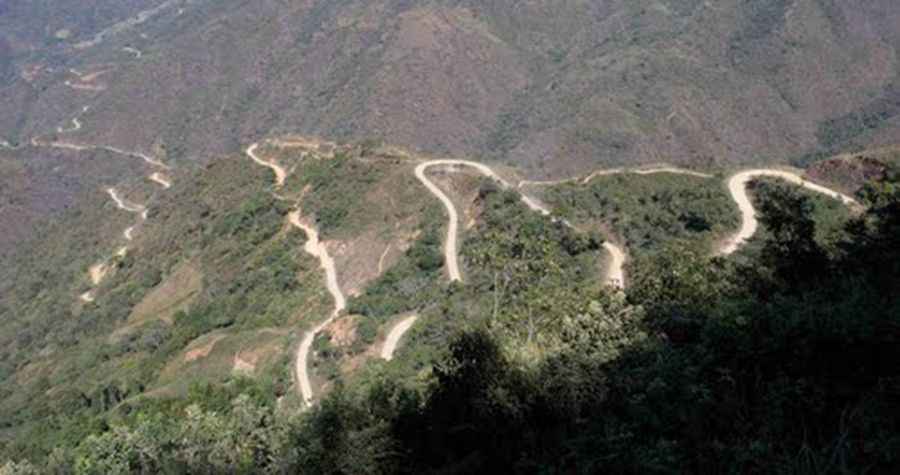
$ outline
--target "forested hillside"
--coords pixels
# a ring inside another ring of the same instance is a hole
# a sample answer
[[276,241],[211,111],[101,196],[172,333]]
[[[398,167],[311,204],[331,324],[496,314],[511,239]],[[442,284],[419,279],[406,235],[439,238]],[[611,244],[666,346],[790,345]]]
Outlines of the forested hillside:
[[0,475],[170,473],[444,473],[702,473],[795,474],[900,473],[900,23],[900,4],[893,0],[613,0],[595,1],[431,0],[0,0]]
[[[134,400],[109,413],[59,419],[33,436],[69,427],[51,446],[34,445],[21,438],[6,443],[6,455],[33,460],[6,464],[7,473],[66,473],[72,466],[77,473],[165,472],[310,473],[542,473],[546,472],[611,473],[892,473],[900,469],[897,452],[900,442],[900,264],[900,190],[893,171],[886,182],[869,184],[860,193],[868,210],[846,222],[839,240],[818,241],[813,201],[789,187],[775,187],[758,195],[760,217],[768,232],[756,250],[737,260],[708,257],[677,238],[643,261],[626,294],[594,285],[572,287],[597,241],[567,235],[568,229],[529,211],[492,185],[480,185],[482,224],[470,243],[470,283],[396,302],[385,300],[404,265],[386,275],[374,294],[355,303],[363,318],[399,312],[415,301],[441,316],[418,331],[402,363],[370,365],[353,379],[338,376],[332,391],[310,411],[286,408],[265,381],[237,377],[224,384],[194,385],[184,398]],[[423,360],[416,340],[438,335],[451,335],[447,346]],[[414,245],[409,255],[426,274],[435,265]],[[493,269],[502,269],[506,279],[503,294],[497,296]]]

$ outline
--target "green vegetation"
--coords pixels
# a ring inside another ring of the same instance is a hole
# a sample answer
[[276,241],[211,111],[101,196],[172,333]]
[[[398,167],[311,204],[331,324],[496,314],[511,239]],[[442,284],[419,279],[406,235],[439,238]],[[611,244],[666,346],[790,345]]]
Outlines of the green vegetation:
[[555,186],[546,191],[543,199],[554,208],[554,212],[579,225],[590,227],[602,226],[623,239],[628,251],[636,257],[644,253],[658,253],[666,243],[675,240],[691,241],[701,248],[709,248],[714,240],[738,227],[738,213],[720,179],[662,173],[651,175],[621,174],[595,177],[589,184],[566,184]]
[[[658,244],[661,252],[642,254],[645,272],[635,277],[627,296],[595,285],[599,241],[525,209],[515,194],[484,183],[479,192],[480,223],[465,243],[466,284],[437,287],[420,310],[422,319],[395,363],[372,363],[353,380],[341,382],[310,412],[276,408],[272,378],[193,386],[185,397],[174,399],[135,398],[113,413],[79,416],[63,427],[31,435],[53,439],[55,449],[42,452],[6,451],[16,461],[4,469],[39,472],[73,466],[76,473],[184,472],[277,473],[555,473],[649,473],[694,472],[717,473],[893,473],[899,469],[900,421],[897,394],[900,329],[900,187],[895,182],[870,186],[862,193],[869,211],[850,220],[837,241],[820,245],[813,203],[792,187],[759,185],[755,193],[765,234],[758,252],[740,261],[711,258],[689,242],[674,239]],[[422,251],[410,251],[398,267],[415,268]],[[372,287],[387,295],[398,291],[385,276]],[[318,352],[331,355],[333,348],[325,337],[314,342]],[[369,318],[389,309],[371,303]]]
[[438,204],[434,204],[428,208],[423,220],[422,234],[399,261],[368,287],[365,293],[349,301],[348,311],[353,314],[358,314],[381,323],[396,315],[423,307],[438,298],[436,293],[440,287],[439,281],[443,278],[444,265],[442,244],[445,231],[446,220],[442,207]]
[[[102,257],[90,253],[105,250],[112,255],[117,242],[98,243],[98,236],[118,236],[134,219],[126,213],[110,213],[105,201],[71,211],[60,222],[48,225],[41,239],[29,243],[12,265],[0,271],[3,288],[0,310],[4,350],[0,355],[0,425],[4,430],[0,443],[3,453],[33,456],[49,454],[53,447],[72,444],[87,432],[98,430],[103,419],[151,393],[169,396],[183,395],[189,384],[172,376],[180,371],[196,382],[221,382],[231,375],[233,356],[251,342],[282,354],[285,350],[278,329],[302,328],[308,315],[316,320],[329,304],[316,262],[303,252],[303,233],[284,226],[288,207],[265,192],[264,170],[249,167],[244,157],[224,159],[189,178],[190,184],[162,197],[163,203],[151,209],[126,257],[111,259],[112,269],[98,290],[96,302],[80,305],[77,296],[86,289],[86,269]],[[283,371],[288,362],[264,354],[255,376],[283,393],[291,373]],[[215,361],[187,361],[184,352],[193,342],[214,333],[223,339],[216,344]],[[164,302],[179,284],[194,287],[176,311],[150,301]],[[139,319],[133,319],[134,309],[141,304],[146,309]],[[181,281],[181,275],[197,276]]]
[[[339,387],[309,414],[281,417],[263,397],[235,395],[237,390],[210,394],[182,410],[185,415],[172,424],[152,410],[140,412],[99,435],[88,437],[71,451],[57,450],[52,461],[74,462],[81,473],[109,473],[113,471],[264,471],[278,473],[392,473],[517,471],[528,473],[565,470],[577,472],[662,473],[676,470],[713,472],[788,473],[839,473],[861,469],[885,474],[896,470],[897,429],[896,366],[878,363],[897,359],[898,301],[894,290],[900,281],[897,259],[900,194],[884,189],[873,195],[875,207],[847,230],[852,237],[836,255],[817,248],[804,197],[778,191],[763,201],[762,216],[772,233],[753,269],[720,264],[676,273],[679,293],[655,294],[650,283],[637,282],[629,303],[607,293],[595,299],[586,315],[574,321],[563,346],[540,361],[527,363],[504,351],[493,332],[467,331],[454,338],[424,393],[382,379],[346,388]],[[662,273],[681,258],[704,259],[680,252],[659,263]],[[709,288],[717,289],[717,305],[708,305]],[[234,396],[230,407],[223,407],[224,396]]]
[[[292,186],[299,190],[309,187],[304,196],[303,204],[305,209],[314,210],[316,215],[318,228],[324,236],[332,236],[338,228],[348,234],[359,230],[361,220],[367,218],[358,204],[363,201],[359,191],[368,189],[381,180],[384,169],[366,164],[352,158],[346,154],[338,154],[334,159],[305,158],[301,164],[302,172],[298,174],[298,179]],[[351,209],[360,210],[350,217]]]
[[[804,206],[809,207],[805,211],[811,215],[816,225],[816,241],[824,245],[835,245],[845,238],[844,231],[847,222],[850,218],[851,213],[847,206],[837,200],[825,196],[821,194],[801,189],[797,191],[797,186],[774,180],[758,180],[753,183],[752,192],[758,201],[764,202],[771,201],[770,197],[785,194],[792,188],[805,197]],[[760,235],[765,236],[770,230],[762,229]]]

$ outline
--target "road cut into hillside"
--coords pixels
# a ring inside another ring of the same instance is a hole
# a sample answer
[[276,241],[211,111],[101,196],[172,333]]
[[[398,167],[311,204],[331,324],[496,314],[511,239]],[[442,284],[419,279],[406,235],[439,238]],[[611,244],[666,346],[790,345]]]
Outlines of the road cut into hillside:
[[[289,213],[288,220],[291,225],[303,231],[308,238],[304,246],[305,252],[318,259],[321,267],[325,271],[326,288],[333,298],[334,306],[332,313],[327,319],[312,329],[306,332],[297,349],[295,360],[295,370],[299,391],[304,403],[310,407],[314,395],[309,377],[308,364],[308,357],[316,335],[327,327],[346,307],[346,299],[339,285],[335,263],[329,253],[326,244],[320,241],[317,229],[313,226],[304,222],[302,218],[302,213],[299,208]],[[255,153],[258,148],[258,144],[254,143],[247,148],[245,152],[253,161],[262,166],[272,169],[275,174],[277,187],[283,187],[287,174],[282,167],[275,163],[263,159]]]
[[301,395],[306,405],[311,405],[313,397],[313,392],[308,372],[308,356],[316,334],[324,330],[346,307],[346,299],[339,285],[334,260],[330,255],[326,245],[320,241],[318,232],[314,227],[303,222],[299,208],[289,215],[289,222],[294,226],[302,230],[307,236],[307,241],[304,246],[305,252],[318,259],[322,268],[325,272],[327,290],[332,296],[334,303],[334,308],[329,318],[305,334],[298,348],[295,360],[296,371]]
[[389,333],[382,347],[381,354],[381,358],[389,361],[392,360],[399,343],[405,333],[409,331],[418,318],[418,317],[414,315],[404,319],[394,326]]
[[[458,258],[458,234],[459,220],[458,213],[451,199],[433,182],[426,175],[427,170],[432,167],[449,166],[464,166],[473,168],[483,175],[492,179],[505,188],[512,188],[509,183],[484,164],[464,160],[443,159],[424,162],[418,165],[415,170],[416,177],[426,188],[442,202],[449,216],[449,222],[446,241],[444,248],[445,259],[450,281],[462,281],[462,275],[459,269]],[[624,285],[624,271],[625,255],[624,251],[613,243],[606,242],[603,247],[610,252],[612,258],[605,277],[607,284],[621,289]],[[528,208],[545,216],[550,216],[551,212],[544,206],[532,198],[520,193],[520,199]]]
[[150,180],[160,185],[165,189],[171,188],[172,184],[170,180],[160,172],[154,172],[147,178]]
[[569,183],[574,183],[587,184],[596,177],[623,174],[629,174],[648,175],[666,173],[694,176],[704,178],[713,178],[713,175],[665,165],[652,167],[632,169],[619,168],[595,171],[583,178],[578,177],[544,181],[536,180],[523,180],[519,182],[517,186],[521,188],[529,186],[554,186]]
[[836,199],[849,206],[856,206],[860,205],[853,198],[841,193],[805,180],[797,174],[787,171],[772,169],[753,169],[734,174],[728,181],[728,189],[733,200],[739,208],[741,215],[741,226],[738,232],[726,240],[717,251],[718,255],[726,256],[732,254],[741,248],[758,230],[759,225],[756,215],[756,211],[747,192],[748,185],[753,179],[761,177],[771,177],[781,179]]
[[258,148],[258,143],[254,143],[246,149],[246,154],[254,161],[260,165],[271,169],[275,173],[276,179],[276,186],[280,188],[284,185],[287,175],[285,169],[273,161],[264,160],[255,153]]

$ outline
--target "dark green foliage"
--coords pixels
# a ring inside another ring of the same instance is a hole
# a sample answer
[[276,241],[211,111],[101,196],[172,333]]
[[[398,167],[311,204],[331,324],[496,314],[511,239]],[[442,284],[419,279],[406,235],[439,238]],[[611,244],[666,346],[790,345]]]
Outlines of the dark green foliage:
[[327,237],[332,236],[339,228],[343,233],[352,230],[362,218],[358,213],[362,212],[358,204],[363,197],[359,196],[359,191],[368,189],[371,184],[378,182],[383,173],[382,169],[364,164],[347,155],[339,154],[334,159],[323,159],[308,157],[304,158],[303,173],[295,186],[299,189],[309,188],[304,194],[303,209],[314,210],[317,221],[317,226],[321,234]]
[[737,216],[726,191],[718,180],[671,174],[657,174],[650,176],[622,174],[596,177],[587,185],[569,184],[552,187],[546,194],[546,200],[553,205],[557,213],[576,223],[590,225],[603,224],[624,239],[630,253],[636,256],[646,253],[656,253],[670,240],[692,241],[698,245],[707,244],[725,231],[733,229],[738,223]]
[[[707,258],[691,246],[672,242],[664,253],[643,255],[645,274],[636,276],[628,299],[601,291],[578,290],[559,295],[578,300],[572,305],[560,301],[558,343],[539,359],[524,361],[506,350],[520,336],[494,331],[490,316],[479,320],[466,314],[465,302],[482,302],[481,313],[495,313],[491,298],[471,300],[469,286],[481,294],[494,283],[494,272],[511,275],[510,289],[498,318],[513,322],[519,311],[556,312],[519,287],[520,267],[544,276],[532,285],[557,284],[554,266],[585,254],[597,244],[547,220],[532,220],[509,195],[489,189],[482,194],[485,224],[478,236],[504,231],[508,239],[472,240],[467,286],[448,288],[437,304],[444,315],[465,315],[474,329],[458,332],[432,367],[427,387],[412,388],[392,380],[382,365],[349,387],[339,384],[315,409],[300,415],[283,415],[273,409],[272,388],[245,381],[193,387],[187,402],[133,404],[125,417],[106,425],[93,419],[74,420],[64,430],[50,431],[61,446],[54,458],[85,473],[137,472],[192,473],[703,473],[898,473],[900,465],[900,305],[900,188],[891,183],[872,187],[864,193],[870,210],[847,225],[845,240],[833,248],[819,245],[808,201],[787,188],[759,195],[761,219],[769,229],[758,258],[739,263]],[[92,397],[104,404],[114,402],[131,388],[125,380]],[[315,344],[322,355],[332,350],[322,337]],[[535,259],[546,269],[529,267]],[[424,333],[438,327],[426,322]],[[547,285],[541,292],[556,296]]]
[[[436,366],[424,399],[381,379],[354,390],[340,388],[290,430],[290,439],[273,452],[275,465],[316,473],[641,473],[895,473],[900,467],[900,366],[900,295],[900,241],[900,195],[894,188],[871,192],[872,209],[848,228],[849,239],[840,253],[829,253],[814,246],[808,208],[795,194],[772,194],[762,203],[763,220],[773,228],[755,272],[720,262],[708,270],[682,262],[706,259],[685,248],[656,256],[655,269],[672,269],[667,275],[636,279],[630,300],[646,304],[656,337],[641,336],[640,310],[606,296],[591,306],[590,314],[603,323],[593,337],[564,340],[570,344],[536,364],[523,366],[506,355],[495,336],[479,330],[462,333],[451,341],[445,357]],[[588,348],[604,349],[622,338],[629,340],[618,354],[604,355]],[[812,275],[823,266],[832,270],[817,276],[813,286],[799,278]],[[589,318],[574,325],[582,329],[576,336],[592,334]],[[178,450],[169,450],[165,459],[179,458]]]

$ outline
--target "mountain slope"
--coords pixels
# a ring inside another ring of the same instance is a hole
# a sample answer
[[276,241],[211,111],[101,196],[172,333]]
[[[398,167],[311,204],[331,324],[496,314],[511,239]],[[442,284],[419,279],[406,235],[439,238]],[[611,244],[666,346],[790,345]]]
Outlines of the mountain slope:
[[[484,154],[531,166],[536,173],[576,172],[600,164],[656,161],[738,163],[790,159],[821,150],[897,139],[897,60],[899,7],[887,0],[877,0],[858,7],[830,0],[719,1],[715,6],[692,0],[537,3],[447,1],[416,4],[387,0],[375,2],[234,2],[186,2],[181,15],[161,15],[88,49],[73,49],[80,37],[63,43],[65,63],[76,68],[115,62],[106,91],[81,96],[95,104],[86,136],[101,142],[146,150],[161,144],[176,157],[199,157],[230,150],[270,130],[312,133],[345,139],[375,137],[433,152],[473,155]],[[41,131],[42,116],[59,102],[65,71],[45,76],[48,89],[33,96],[2,127],[28,136]],[[866,127],[850,132],[840,124],[860,116]],[[125,44],[140,46],[141,58],[120,51]],[[4,104],[13,100],[22,80],[4,93]]]

